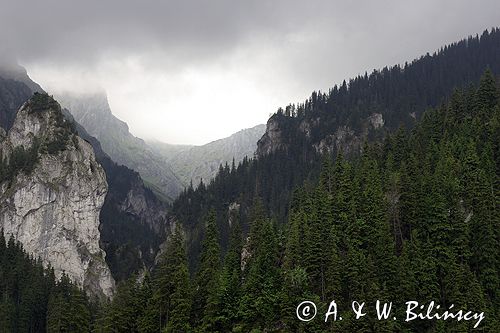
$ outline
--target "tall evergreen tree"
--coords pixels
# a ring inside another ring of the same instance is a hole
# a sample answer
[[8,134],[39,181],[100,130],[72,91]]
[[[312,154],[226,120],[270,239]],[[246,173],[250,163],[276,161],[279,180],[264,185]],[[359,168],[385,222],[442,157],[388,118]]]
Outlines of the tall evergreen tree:
[[154,273],[153,288],[152,296],[142,316],[138,319],[140,332],[156,332],[163,328],[169,332],[182,332],[189,331],[190,327],[191,292],[190,293],[189,276],[187,266],[187,257],[183,232],[180,226],[177,226],[167,241],[167,245],[160,259],[158,267]]
[[231,226],[229,248],[224,260],[219,289],[219,300],[218,304],[219,310],[212,315],[216,318],[217,325],[220,325],[221,331],[230,330],[232,322],[237,322],[239,301],[241,294],[241,284],[242,272],[241,267],[242,239],[241,228],[238,220],[234,219]]
[[262,209],[262,205],[257,198],[253,207],[251,224],[250,237],[247,246],[249,257],[243,259],[245,263],[245,269],[243,277],[242,294],[240,304],[240,316],[245,326],[251,328],[262,328],[270,326],[277,321],[279,313],[278,308],[280,284],[280,274],[278,265],[279,251],[276,231],[271,220],[266,218]]
[[193,304],[193,316],[195,320],[199,320],[203,330],[209,330],[213,329],[216,314],[219,309],[218,305],[219,289],[221,274],[221,258],[217,223],[216,218],[215,211],[211,210],[206,219],[206,227],[205,236],[202,247],[200,262],[196,278],[196,283]]

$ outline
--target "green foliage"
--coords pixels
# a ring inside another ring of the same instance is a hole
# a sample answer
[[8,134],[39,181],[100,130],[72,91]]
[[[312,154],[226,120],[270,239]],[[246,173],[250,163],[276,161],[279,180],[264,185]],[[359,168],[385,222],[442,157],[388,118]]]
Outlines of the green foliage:
[[[155,272],[152,290],[152,297],[147,305],[145,316],[147,318],[156,318],[156,323],[159,322],[161,327],[165,327],[168,332],[183,332],[188,330],[190,326],[189,322],[189,318],[191,306],[191,296],[184,239],[180,228],[177,228],[169,240],[159,266]],[[141,330],[141,332],[147,332],[147,329]],[[150,325],[145,319],[146,326]]]
[[38,140],[35,140],[31,147],[29,149],[25,149],[24,146],[19,146],[15,147],[10,155],[2,160],[0,155],[0,182],[13,179],[17,174],[21,172],[29,174],[33,171],[36,164],[39,158],[38,150],[40,145]]
[[110,303],[105,306],[96,324],[96,332],[139,332],[143,333],[164,332],[190,332],[190,324],[191,296],[184,240],[181,229],[177,228],[168,241],[167,246],[152,277],[147,273],[141,281],[135,276],[119,284],[116,295]]
[[[298,332],[349,331],[403,332],[418,331],[470,331],[472,322],[404,321],[378,321],[372,309],[366,318],[357,320],[348,312],[341,322],[299,322],[295,316],[295,308],[302,300],[314,300],[318,305],[319,313],[324,313],[330,300],[334,299],[340,304],[349,304],[353,300],[366,301],[372,308],[376,300],[393,301],[396,315],[402,319],[405,300],[416,300],[423,303],[434,301],[444,306],[485,311],[487,318],[482,326],[485,331],[497,331],[500,323],[495,319],[499,310],[498,280],[499,270],[498,254],[500,250],[498,240],[499,216],[496,210],[499,159],[498,138],[490,133],[498,133],[499,106],[485,103],[485,83],[488,73],[478,89],[471,92],[456,92],[449,105],[428,111],[411,132],[400,130],[379,144],[365,145],[362,156],[348,160],[339,152],[334,163],[326,155],[316,182],[306,182],[293,193],[287,223],[280,225],[270,218],[262,200],[254,198],[244,217],[248,223],[247,238],[243,243],[239,221],[242,216],[231,212],[221,217],[232,220],[227,237],[228,248],[221,266],[221,226],[214,209],[207,211],[200,259],[194,272],[192,297],[179,291],[188,289],[187,267],[179,262],[160,265],[147,309],[138,322],[145,327],[141,332],[154,332],[159,322],[166,331],[185,331],[216,332],[289,331]],[[224,184],[231,179],[237,181],[240,169],[221,169],[219,176],[211,185],[225,192]],[[183,241],[178,237],[175,248],[170,246],[166,255],[172,259],[182,257]],[[202,197],[207,189],[202,185],[198,190],[188,189],[189,195]],[[176,313],[176,325],[168,313]]]
[[[214,268],[213,273],[215,277],[219,276],[219,279],[213,279],[216,284],[213,290],[208,291],[207,303],[204,310],[203,323],[201,330],[216,331],[224,332],[230,331],[237,319],[239,314],[239,302],[241,295],[242,272],[241,269],[242,240],[241,229],[237,217],[232,214],[231,218],[229,248],[226,254],[225,259],[220,274]],[[196,294],[194,301],[196,303]]]
[[56,281],[53,271],[49,269],[44,269],[40,261],[33,259],[24,252],[20,244],[11,237],[6,245],[3,231],[0,231],[0,332],[89,332],[91,327],[91,306],[83,291],[70,282],[67,276],[63,276],[60,281]]
[[49,298],[47,309],[47,333],[60,332],[89,332],[91,327],[91,312],[87,298],[84,292],[71,283],[67,276],[63,275],[60,281],[57,282]]
[[279,313],[279,291],[281,283],[281,278],[278,265],[279,261],[279,247],[277,233],[271,220],[265,217],[260,200],[256,200],[253,208],[249,241],[247,245],[248,247],[249,257],[245,259],[245,268],[243,272],[243,276],[242,293],[240,301],[240,310],[239,315],[244,325],[248,327],[251,323],[254,328],[263,328],[271,326],[277,320]]
[[53,97],[45,93],[35,92],[29,101],[30,105],[30,109],[32,113],[42,112],[45,111],[50,108],[60,109],[60,107]]
[[216,321],[216,316],[220,306],[219,301],[219,291],[221,280],[221,264],[220,243],[216,221],[215,211],[211,210],[206,219],[206,228],[199,267],[197,272],[194,298],[193,303],[193,320],[202,324],[204,330],[215,330],[218,325]]

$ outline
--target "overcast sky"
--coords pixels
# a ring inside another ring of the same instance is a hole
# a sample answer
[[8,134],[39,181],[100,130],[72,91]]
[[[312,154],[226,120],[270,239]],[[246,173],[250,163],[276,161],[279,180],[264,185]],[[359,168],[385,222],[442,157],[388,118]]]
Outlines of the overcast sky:
[[432,52],[441,46],[500,24],[500,0],[471,1],[455,0],[384,1],[282,0],[208,0],[186,1],[119,0],[54,1],[0,0],[0,47],[2,52],[15,55],[28,70],[29,75],[50,93],[63,90],[90,91],[103,89],[107,91],[113,114],[128,123],[133,134],[145,138],[154,138],[171,143],[202,144],[267,121],[268,116],[280,106],[304,100],[314,90],[325,90],[344,79],[381,67],[411,60],[426,52]]

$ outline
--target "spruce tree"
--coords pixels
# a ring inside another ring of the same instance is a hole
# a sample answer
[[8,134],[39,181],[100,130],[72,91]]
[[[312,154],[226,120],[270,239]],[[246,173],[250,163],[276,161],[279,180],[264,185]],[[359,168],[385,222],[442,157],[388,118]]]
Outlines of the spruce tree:
[[261,203],[256,198],[252,211],[252,215],[249,244],[248,245],[249,253],[243,277],[242,295],[240,305],[240,315],[244,325],[250,328],[262,328],[272,326],[278,318],[279,312],[278,302],[279,300],[280,274],[278,264],[279,250],[276,231],[271,220],[265,217]]
[[229,247],[225,257],[220,281],[219,292],[219,300],[218,304],[219,310],[214,315],[218,324],[222,330],[228,330],[231,328],[231,324],[237,320],[238,314],[239,299],[241,295],[241,286],[242,268],[241,264],[242,240],[241,228],[238,219],[232,221],[230,236]]
[[219,309],[218,305],[219,289],[221,275],[221,260],[219,240],[215,211],[211,209],[206,219],[206,224],[205,237],[202,246],[202,251],[199,266],[196,277],[196,284],[194,287],[195,291],[193,301],[193,317],[204,330],[208,330],[213,329],[216,314]]
[[139,332],[153,332],[162,329],[166,329],[170,332],[180,332],[189,331],[190,325],[191,294],[189,284],[189,276],[187,266],[187,257],[183,232],[178,224],[173,233],[169,236],[165,250],[160,259],[158,267],[154,273],[153,290],[153,295],[144,313],[140,319]]

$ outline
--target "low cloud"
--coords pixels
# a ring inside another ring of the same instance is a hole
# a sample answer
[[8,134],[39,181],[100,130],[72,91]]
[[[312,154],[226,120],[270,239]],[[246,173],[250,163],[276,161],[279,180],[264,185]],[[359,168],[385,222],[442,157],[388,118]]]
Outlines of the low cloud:
[[236,1],[232,0],[196,1],[54,1],[1,1],[0,42],[3,48],[0,53],[14,55],[28,70],[30,75],[49,91],[72,90],[78,91],[107,90],[114,113],[129,124],[134,134],[176,143],[202,143],[228,135],[242,128],[265,122],[268,115],[282,105],[303,100],[315,89],[326,89],[345,79],[384,66],[411,60],[424,52],[432,52],[441,46],[496,25],[500,22],[500,3],[496,1],[418,1]]

